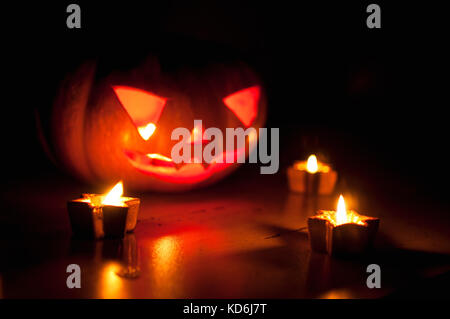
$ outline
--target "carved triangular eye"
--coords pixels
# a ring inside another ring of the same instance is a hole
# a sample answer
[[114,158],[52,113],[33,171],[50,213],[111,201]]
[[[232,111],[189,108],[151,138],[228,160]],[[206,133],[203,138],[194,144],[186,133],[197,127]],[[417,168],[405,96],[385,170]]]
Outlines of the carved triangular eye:
[[123,86],[113,86],[113,89],[123,107],[127,112],[144,140],[148,140],[154,132],[156,128],[156,124],[160,117],[167,100],[167,99],[156,95],[150,92],[135,88]]
[[258,113],[258,107],[260,96],[260,86],[253,86],[248,88],[238,91],[228,96],[223,99],[224,104],[234,113],[245,126],[250,126],[256,117]]

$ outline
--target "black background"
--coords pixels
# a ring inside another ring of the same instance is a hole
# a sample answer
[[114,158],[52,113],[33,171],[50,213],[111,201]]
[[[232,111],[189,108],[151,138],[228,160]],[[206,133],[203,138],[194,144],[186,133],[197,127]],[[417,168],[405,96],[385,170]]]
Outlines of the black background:
[[[13,187],[16,182],[31,177],[45,180],[64,173],[48,159],[39,142],[36,126],[36,111],[45,130],[53,100],[62,77],[82,60],[99,54],[126,55],[144,46],[168,45],[165,50],[183,56],[186,43],[191,44],[193,52],[204,45],[230,50],[249,63],[262,76],[269,99],[269,114],[267,127],[280,127],[281,163],[280,175],[293,160],[304,158],[312,151],[324,154],[346,180],[350,188],[360,188],[367,192],[410,198],[412,203],[431,201],[450,207],[448,192],[448,105],[448,35],[444,8],[440,3],[401,1],[374,1],[382,8],[382,28],[378,30],[366,28],[366,7],[371,1],[337,1],[306,3],[298,1],[149,1],[143,2],[123,1],[76,1],[82,8],[82,30],[66,28],[66,6],[73,1],[44,2],[2,4],[2,104],[1,120],[3,189]],[[445,296],[446,286],[442,285],[440,290],[421,289],[427,297]],[[378,304],[361,304],[361,311],[380,309]],[[300,308],[296,302],[288,307],[283,303],[276,311]],[[330,309],[314,303],[312,311]],[[161,313],[179,308],[165,306]],[[412,309],[409,302],[401,310]],[[235,172],[240,175],[245,168]]]
[[[142,46],[165,42],[167,51],[180,52],[185,43],[198,43],[227,48],[246,60],[263,77],[269,100],[269,114],[267,127],[280,127],[281,149],[280,160],[283,169],[295,159],[304,158],[312,150],[324,154],[351,183],[389,191],[394,189],[407,196],[420,194],[447,203],[447,181],[450,176],[447,162],[448,74],[445,70],[447,33],[442,15],[445,10],[437,4],[414,3],[406,1],[377,2],[382,8],[382,29],[366,28],[366,7],[370,2],[358,1],[352,2],[342,1],[309,3],[274,1],[198,1],[98,2],[78,1],[82,14],[82,28],[69,30],[66,26],[66,6],[71,2],[61,1],[53,4],[44,2],[8,4],[2,10],[4,64],[2,92],[2,158],[5,183],[30,175],[46,177],[54,173],[62,174],[48,159],[40,146],[36,131],[35,111],[38,110],[44,128],[58,84],[64,74],[81,60],[99,53],[125,54]],[[183,38],[184,44],[160,40]]]

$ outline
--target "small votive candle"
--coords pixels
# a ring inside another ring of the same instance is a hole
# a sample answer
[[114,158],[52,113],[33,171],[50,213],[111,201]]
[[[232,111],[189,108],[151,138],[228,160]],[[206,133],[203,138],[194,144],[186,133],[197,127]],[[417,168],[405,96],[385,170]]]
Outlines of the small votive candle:
[[308,161],[298,161],[288,168],[287,172],[290,190],[294,192],[310,194],[328,195],[333,192],[337,179],[337,172],[332,169],[330,165],[318,161],[316,156],[313,154],[309,156]]
[[69,201],[67,204],[70,222],[73,234],[78,237],[100,238],[107,237],[117,237],[122,238],[126,232],[132,232],[136,227],[140,201],[138,198],[126,197],[122,196],[123,192],[123,183],[119,182],[106,194],[82,194],[81,198]]
[[339,199],[336,211],[329,211],[321,210],[314,216],[308,218],[308,227],[311,247],[314,251],[327,253],[331,255],[348,255],[362,253],[372,246],[379,224],[379,219],[371,217],[360,215],[356,211],[346,209],[342,194]]

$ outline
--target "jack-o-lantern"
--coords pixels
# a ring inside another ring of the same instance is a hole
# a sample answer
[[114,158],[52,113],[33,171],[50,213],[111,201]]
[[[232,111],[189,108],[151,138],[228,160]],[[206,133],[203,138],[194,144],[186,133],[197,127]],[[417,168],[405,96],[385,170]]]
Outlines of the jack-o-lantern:
[[[233,171],[239,163],[189,163],[175,164],[171,158],[171,149],[178,141],[170,139],[173,128],[182,127],[193,131],[216,127],[225,132],[225,128],[249,127],[260,128],[265,121],[266,107],[262,86],[255,74],[244,64],[240,62],[185,66],[169,69],[156,56],[148,56],[134,65],[112,69],[99,62],[85,63],[63,81],[55,102],[52,121],[52,133],[57,156],[72,173],[90,182],[112,182],[122,179],[128,187],[145,190],[172,191],[188,190],[215,182]],[[194,120],[201,120],[203,127],[193,128]],[[243,151],[250,152],[246,150],[234,149],[238,153]],[[205,141],[192,139],[194,143]]]

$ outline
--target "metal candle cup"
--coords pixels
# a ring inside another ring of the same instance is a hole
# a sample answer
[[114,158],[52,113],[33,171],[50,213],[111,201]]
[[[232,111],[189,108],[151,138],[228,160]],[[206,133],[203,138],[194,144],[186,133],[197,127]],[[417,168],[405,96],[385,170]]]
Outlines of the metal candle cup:
[[[358,214],[353,210],[346,211],[342,195],[339,202],[337,211],[329,211],[321,210],[314,216],[308,218],[308,227],[311,246],[312,250],[325,253],[336,256],[341,255],[349,255],[362,253],[372,246],[379,224],[379,219]],[[344,217],[338,215],[341,213],[339,204],[343,203]]]
[[96,194],[83,194],[81,198],[69,201],[67,205],[72,232],[76,237],[101,238],[105,237],[122,238],[126,232],[132,232],[136,227],[140,201],[138,198],[126,197],[121,196],[121,193],[113,199],[109,198],[111,193],[119,184],[119,182],[111,192],[106,195]]
[[337,172],[333,170],[330,166],[317,160],[316,155],[311,155],[307,161],[300,161],[296,162],[290,167],[289,167],[287,172],[290,189],[291,191],[301,193],[316,195],[316,194],[323,195],[328,195],[332,193],[337,179]]

